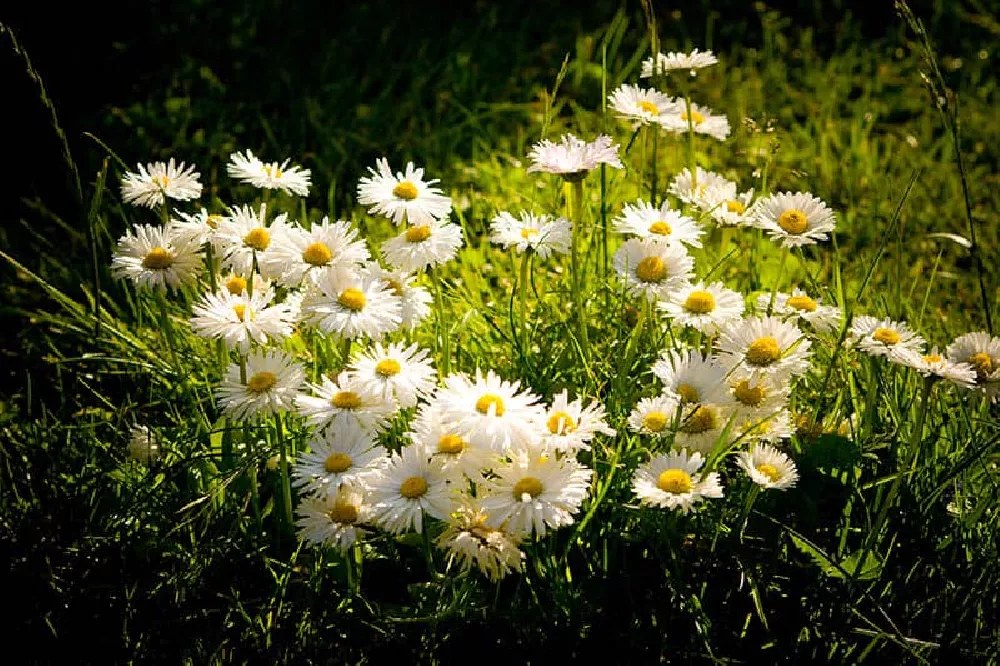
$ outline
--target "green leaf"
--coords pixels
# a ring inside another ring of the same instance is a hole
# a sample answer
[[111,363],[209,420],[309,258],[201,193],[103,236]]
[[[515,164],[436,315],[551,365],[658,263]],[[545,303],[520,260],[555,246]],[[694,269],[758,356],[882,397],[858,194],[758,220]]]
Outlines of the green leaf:
[[883,564],[882,560],[876,552],[860,550],[850,554],[838,563],[832,559],[818,548],[804,539],[790,534],[793,544],[803,553],[810,557],[815,565],[819,567],[826,576],[841,579],[852,578],[858,580],[870,580],[877,577]]

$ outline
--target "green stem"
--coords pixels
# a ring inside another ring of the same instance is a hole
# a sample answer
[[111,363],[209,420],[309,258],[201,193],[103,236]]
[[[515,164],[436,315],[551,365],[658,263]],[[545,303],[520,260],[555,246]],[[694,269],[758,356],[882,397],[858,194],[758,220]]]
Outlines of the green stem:
[[443,376],[450,374],[450,355],[449,340],[446,330],[444,311],[444,303],[440,277],[436,274],[429,274],[434,291],[436,307],[435,317],[437,330],[435,337],[435,342],[439,358],[439,367]]
[[747,495],[746,501],[742,512],[739,524],[740,526],[738,534],[740,543],[743,542],[745,530],[747,525],[752,506],[760,492],[760,487],[754,482]]
[[347,368],[350,358],[350,354],[352,343],[352,339],[345,337],[340,340],[340,357],[342,366],[342,370]]
[[519,322],[520,334],[517,339],[521,340],[522,355],[527,356],[530,349],[530,326],[527,317],[527,302],[529,267],[529,263],[531,256],[531,250],[529,247],[522,255],[519,274],[518,290],[519,304]]
[[168,314],[166,298],[164,290],[156,289],[157,299],[162,329],[169,348],[172,362],[176,370],[180,371],[176,350],[175,338],[173,328]]
[[658,175],[656,166],[658,150],[658,137],[659,135],[658,126],[651,124],[647,126],[647,131],[653,132],[652,149],[650,157],[651,183],[651,202],[653,207],[657,207],[658,189]]
[[285,519],[290,531],[294,531],[294,526],[292,514],[292,502],[288,460],[286,450],[286,443],[283,431],[282,420],[280,412],[275,414],[275,427],[276,439],[278,440],[280,461],[279,460],[282,489],[283,503],[285,511]]
[[692,181],[692,197],[697,191],[697,178],[695,157],[694,144],[694,124],[690,97],[685,94],[685,103],[688,128],[687,139],[687,159]]
[[583,184],[582,179],[570,183],[571,196],[567,197],[567,217],[572,222],[571,247],[571,280],[579,341],[585,360],[589,359],[589,339],[586,314],[582,293],[582,273],[580,265],[580,247],[583,225]]
[[788,246],[783,246],[779,266],[779,272],[772,289],[767,311],[767,316],[771,315],[776,298],[777,293],[783,278],[786,262],[789,252]]

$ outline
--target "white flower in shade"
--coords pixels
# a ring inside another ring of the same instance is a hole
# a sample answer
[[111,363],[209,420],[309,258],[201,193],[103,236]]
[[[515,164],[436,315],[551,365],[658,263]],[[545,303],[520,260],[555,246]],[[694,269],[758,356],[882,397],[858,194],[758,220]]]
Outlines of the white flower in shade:
[[435,186],[439,179],[424,180],[424,168],[415,168],[413,162],[407,163],[405,172],[393,174],[385,157],[376,160],[377,170],[369,167],[370,176],[361,178],[358,187],[358,202],[370,206],[368,213],[383,215],[389,218],[398,226],[407,221],[410,225],[423,226],[431,225],[448,217],[452,207],[452,200],[442,194],[442,190]]
[[482,471],[491,467],[497,459],[497,454],[493,450],[473,445],[467,438],[459,434],[453,423],[446,421],[438,408],[432,405],[424,405],[417,414],[407,435],[415,446],[423,449],[427,456],[439,461],[446,474],[457,470],[473,481],[482,480]]
[[718,345],[722,364],[731,369],[733,379],[746,378],[756,379],[763,375],[774,374],[780,376],[800,376],[808,370],[811,343],[795,325],[774,317],[758,317],[741,320],[723,329]]
[[285,233],[274,238],[271,246],[262,261],[265,272],[275,275],[282,285],[293,288],[305,283],[316,283],[323,274],[341,270],[345,267],[360,267],[371,258],[364,240],[358,240],[358,232],[349,222],[341,220],[332,223],[327,216],[322,221],[307,230],[297,226],[289,226]]
[[613,258],[613,264],[616,271],[626,284],[629,294],[635,297],[645,297],[648,301],[667,300],[672,292],[687,283],[692,274],[693,260],[681,246],[667,244],[652,240],[630,239],[617,250]]
[[386,400],[396,400],[401,408],[405,409],[416,406],[418,398],[431,394],[435,388],[436,373],[426,351],[414,343],[407,347],[401,342],[390,343],[387,347],[376,341],[371,348],[355,357],[351,364],[351,371],[371,390],[379,394]]
[[342,269],[325,273],[319,276],[316,285],[306,293],[301,306],[301,315],[303,320],[318,327],[324,333],[335,334],[341,338],[352,339],[364,336],[377,340],[385,334],[395,330],[401,325],[402,302],[385,283],[367,271],[359,275],[351,271]]
[[253,271],[255,257],[262,276],[269,278],[279,277],[266,270],[269,265],[267,254],[273,246],[275,237],[287,233],[286,214],[277,215],[268,227],[266,220],[267,208],[263,202],[256,213],[249,205],[232,208],[229,216],[218,223],[215,235],[215,241],[222,259],[221,265],[224,270],[229,270],[241,276],[249,276]]
[[633,235],[641,239],[662,242],[668,244],[682,244],[694,247],[702,247],[700,237],[704,232],[703,228],[694,220],[671,208],[669,202],[665,201],[658,208],[640,199],[635,205],[625,204],[621,215],[614,220],[614,230],[619,233]]
[[[830,333],[836,331],[840,326],[842,318],[842,312],[838,307],[821,305],[821,298],[813,298],[799,288],[794,288],[791,294],[783,293],[776,293],[772,309],[772,314],[792,322],[805,321],[818,333]],[[766,311],[770,304],[771,294],[760,294],[756,303],[759,311]]]
[[160,457],[160,438],[145,425],[136,425],[131,429],[128,447],[128,454],[131,459],[146,465]]
[[661,395],[653,397],[641,399],[631,413],[628,420],[628,424],[631,430],[640,434],[650,435],[657,438],[671,436],[671,428],[678,409],[679,403],[673,398],[666,395]]
[[827,240],[827,234],[835,228],[835,219],[832,211],[821,200],[809,193],[791,193],[785,192],[773,194],[756,202],[755,211],[758,226],[767,232],[772,238],[781,242],[783,247],[796,247]]
[[696,167],[694,179],[689,169],[684,169],[675,176],[669,187],[669,192],[683,201],[705,211],[713,209],[719,200],[735,198],[736,194],[736,184],[711,171],[706,171],[700,167]]
[[946,379],[964,388],[975,388],[977,379],[977,371],[968,363],[956,363],[940,355],[936,346],[928,354],[922,354],[905,349],[889,353],[889,360],[913,368],[926,377],[933,377]]
[[578,398],[570,403],[568,399],[568,391],[564,390],[553,396],[553,403],[542,416],[541,425],[545,448],[556,451],[572,452],[591,449],[590,443],[598,433],[612,438],[618,433],[606,424],[605,408],[598,402],[592,401],[584,408],[582,399]]
[[733,436],[741,441],[749,441],[754,442],[758,441],[777,442],[790,438],[793,432],[791,416],[787,409],[782,409],[768,413],[761,410],[754,412],[738,412],[737,417],[738,421],[731,431]]
[[128,172],[123,176],[121,190],[123,200],[128,203],[152,208],[165,204],[168,198],[183,201],[199,198],[202,192],[202,186],[199,180],[200,176],[193,165],[185,167],[184,161],[178,166],[172,157],[168,163],[158,162],[138,166],[138,172]]
[[712,450],[722,435],[732,415],[732,410],[727,405],[720,403],[703,402],[696,405],[688,404],[682,405],[674,441],[674,446],[707,453]]
[[434,401],[446,421],[453,423],[458,433],[475,446],[490,449],[504,454],[513,446],[527,446],[537,440],[538,435],[534,427],[542,413],[542,408],[537,405],[539,397],[529,391],[520,391],[520,383],[503,380],[490,369],[484,376],[478,368],[474,379],[463,373],[453,374],[444,378],[444,386],[438,390]]
[[652,88],[644,89],[638,86],[624,83],[609,96],[609,102],[620,119],[631,121],[634,127],[654,123],[661,123],[663,119],[676,112],[677,104],[676,100]]
[[411,272],[443,264],[454,258],[463,244],[462,229],[460,225],[444,221],[433,221],[410,227],[395,237],[384,242],[381,248],[382,255],[388,263],[398,269]]
[[[665,397],[672,399],[675,403],[681,403],[687,406],[703,403],[725,402],[727,370],[713,358],[704,356],[701,352],[692,349],[682,351],[666,350],[652,367],[653,374],[661,381]],[[667,415],[673,418],[673,411]]]
[[248,149],[245,153],[236,152],[231,154],[227,169],[228,176],[262,189],[277,189],[300,196],[307,196],[311,182],[311,171],[297,166],[289,166],[290,160],[286,159],[280,164],[276,162],[265,163],[257,157]]
[[363,488],[345,485],[332,494],[324,494],[305,498],[298,507],[296,524],[300,539],[314,545],[335,547],[343,552],[351,548],[366,531],[357,525],[372,521],[373,507],[365,502],[365,492]]
[[457,491],[452,488],[439,462],[430,460],[424,450],[418,447],[405,447],[400,454],[392,456],[387,466],[369,480],[370,497],[375,509],[374,521],[385,530],[397,534],[412,530],[422,532],[424,513],[434,518],[444,519],[449,515],[452,504],[452,498]]
[[367,269],[377,278],[383,281],[393,294],[401,300],[401,327],[413,329],[430,314],[430,305],[433,299],[426,288],[413,284],[417,277],[409,272],[401,270],[387,270],[374,262],[368,264]]
[[608,135],[600,135],[591,143],[580,140],[571,134],[564,134],[558,144],[546,139],[534,145],[528,155],[532,162],[526,171],[531,172],[539,171],[561,175],[569,180],[582,179],[591,170],[603,163],[615,168],[622,168],[622,164],[618,156],[618,144],[614,144]]
[[304,370],[289,356],[282,351],[252,351],[246,359],[246,382],[241,382],[241,365],[234,363],[230,365],[226,374],[216,391],[216,399],[220,404],[223,414],[237,421],[251,420],[256,417],[261,418],[294,408],[297,394],[304,380]]
[[905,322],[897,322],[890,319],[880,319],[870,316],[858,316],[852,323],[850,334],[852,344],[856,344],[864,352],[872,356],[886,356],[906,350],[921,355],[926,341],[907,326]]
[[195,245],[200,246],[207,242],[213,242],[213,250],[217,249],[215,245],[215,233],[220,223],[226,219],[225,215],[208,213],[207,209],[201,208],[199,212],[191,214],[177,210],[173,211],[176,217],[170,219],[170,224],[175,234],[179,237],[186,237]]
[[790,389],[784,377],[777,375],[759,375],[755,377],[731,378],[726,383],[728,400],[738,412],[742,418],[759,420],[769,418],[781,410],[786,406],[789,397]]
[[536,216],[523,210],[519,219],[506,212],[501,212],[491,221],[491,242],[502,245],[506,249],[514,248],[520,254],[530,249],[543,259],[547,258],[551,253],[564,254],[569,253],[571,242],[572,224],[565,218],[552,219],[545,215]]
[[262,346],[282,341],[291,335],[294,320],[287,306],[283,304],[271,304],[274,294],[271,288],[256,291],[249,297],[245,289],[240,295],[233,295],[227,288],[215,293],[206,293],[192,308],[191,326],[195,333],[202,337],[224,340],[228,348],[234,348],[245,354],[253,341]]
[[632,489],[643,505],[669,509],[678,509],[683,514],[688,513],[694,505],[706,498],[721,498],[723,493],[718,474],[714,472],[704,475],[698,473],[705,461],[700,452],[695,452],[689,456],[686,450],[655,455],[649,462],[639,466],[633,476]]
[[742,452],[737,455],[737,464],[745,471],[752,481],[765,489],[785,490],[795,486],[798,479],[797,469],[793,461],[785,454],[766,444],[757,443],[749,452]]
[[740,319],[744,310],[744,302],[742,294],[726,288],[720,281],[707,285],[703,282],[691,285],[687,285],[671,292],[668,299],[657,303],[657,308],[677,324],[694,328],[709,336],[717,336],[720,329]]
[[481,506],[488,513],[487,524],[493,527],[504,527],[511,535],[526,536],[535,533],[540,537],[544,537],[548,529],[555,529],[574,523],[573,514],[577,512],[588,493],[593,472],[571,456],[556,456],[536,455],[526,450],[512,451],[509,461],[496,465],[493,469],[494,476],[484,483],[485,494]]
[[654,75],[676,70],[689,70],[692,77],[696,74],[695,70],[716,64],[718,60],[712,51],[700,51],[695,49],[690,53],[675,52],[663,53],[658,53],[655,58],[651,57],[643,62],[640,78],[648,78]]
[[716,224],[721,227],[729,226],[752,227],[757,223],[753,207],[754,201],[754,189],[737,194],[735,183],[730,187],[711,187],[706,190],[704,201],[704,209],[709,212]]
[[194,282],[203,265],[199,246],[186,237],[178,236],[171,227],[160,227],[148,225],[137,225],[119,240],[112,261],[112,275],[117,278],[128,278],[141,287],[165,290],[168,286],[177,289]]
[[487,514],[481,505],[481,501],[462,496],[445,519],[447,526],[436,541],[437,546],[448,554],[449,562],[457,560],[464,572],[475,566],[492,581],[496,582],[511,572],[523,570],[524,554],[519,550],[520,538],[509,534],[501,528],[492,527],[486,524]]
[[986,394],[990,399],[995,400],[1000,396],[1000,337],[991,337],[987,332],[974,332],[965,334],[955,339],[947,348],[946,355],[949,360],[955,363],[968,363],[974,370],[976,374],[976,386]]
[[696,133],[707,135],[721,141],[726,139],[730,133],[730,125],[726,116],[712,114],[710,108],[691,103],[690,117],[686,106],[682,101],[675,108],[673,113],[666,116],[659,122],[663,128],[678,134],[682,134],[692,130]]
[[320,429],[341,423],[355,426],[365,433],[380,432],[386,428],[395,411],[395,406],[391,401],[387,401],[352,374],[344,371],[333,382],[328,376],[323,376],[320,384],[309,384],[314,396],[300,395],[296,401],[299,413],[306,418],[313,427]]
[[309,452],[300,453],[294,464],[292,486],[310,493],[334,495],[343,483],[364,486],[368,478],[388,463],[388,452],[374,441],[372,435],[361,430],[356,423],[348,421],[337,421],[332,426],[313,436],[308,445]]

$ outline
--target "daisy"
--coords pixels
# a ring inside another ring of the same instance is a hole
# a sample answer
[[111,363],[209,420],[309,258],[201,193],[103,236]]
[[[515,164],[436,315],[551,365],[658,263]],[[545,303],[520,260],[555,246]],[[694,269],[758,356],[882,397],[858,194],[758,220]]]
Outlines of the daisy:
[[686,450],[657,455],[637,469],[633,476],[632,489],[643,505],[671,509],[679,509],[682,514],[688,513],[694,506],[705,498],[721,498],[723,493],[718,474],[714,472],[704,475],[698,473],[705,461],[698,451],[689,456]]
[[574,452],[580,450],[587,450],[591,448],[589,443],[598,433],[612,438],[618,433],[606,424],[605,408],[598,402],[592,401],[585,408],[581,397],[571,402],[568,399],[568,391],[565,389],[553,397],[553,403],[542,416],[541,422],[545,447],[557,451]]
[[652,123],[662,123],[665,118],[677,111],[677,104],[676,100],[652,88],[644,89],[638,86],[624,83],[609,96],[608,100],[620,119],[632,121],[633,128]]
[[658,309],[678,325],[691,327],[709,336],[716,336],[721,328],[741,319],[744,309],[743,296],[738,292],[725,288],[721,281],[706,285],[703,281],[671,292],[668,299],[657,304]]
[[523,210],[519,219],[506,212],[499,213],[491,222],[491,242],[499,244],[506,249],[513,247],[520,254],[530,249],[544,260],[552,253],[565,254],[570,251],[572,224],[565,218],[552,219],[545,215],[536,216]]
[[202,267],[202,259],[199,247],[187,237],[177,235],[171,226],[161,227],[146,225],[137,225],[119,239],[112,261],[112,275],[117,278],[129,278],[140,287],[153,288],[165,291],[168,286],[178,290],[184,285],[194,282]]
[[628,423],[631,430],[640,434],[650,435],[657,438],[670,436],[671,432],[671,426],[679,404],[675,399],[666,395],[662,395],[654,397],[641,399],[629,416]]
[[433,299],[428,290],[424,287],[413,284],[416,279],[415,275],[407,271],[399,270],[388,270],[373,262],[367,265],[367,270],[375,277],[383,282],[401,302],[401,327],[410,329],[414,328],[430,314],[430,305]]
[[984,391],[990,399],[995,400],[1000,394],[1000,337],[991,337],[987,332],[975,332],[965,334],[955,339],[948,347],[946,353],[948,360],[957,363],[967,363],[975,370],[977,387]]
[[827,240],[827,233],[833,231],[835,224],[833,212],[819,199],[808,193],[791,193],[785,192],[773,194],[757,202],[755,209],[758,226],[768,232],[773,239],[780,240],[783,247],[796,247]]
[[448,554],[449,563],[457,560],[464,572],[475,566],[493,582],[498,581],[509,573],[523,570],[525,555],[519,550],[520,538],[509,534],[503,529],[486,525],[487,514],[480,501],[465,497],[462,501],[458,501],[446,518],[447,526],[436,541],[437,546]]
[[791,416],[787,409],[779,409],[778,411],[767,413],[762,410],[738,413],[739,423],[732,431],[739,439],[754,442],[760,441],[771,442],[777,442],[790,438],[793,433],[793,426]]
[[317,279],[317,283],[304,297],[301,307],[301,315],[305,322],[315,325],[324,333],[335,334],[343,339],[353,339],[364,336],[377,340],[385,334],[395,330],[400,326],[402,305],[400,300],[385,283],[367,271],[358,275],[342,269],[321,274]]
[[229,366],[226,376],[216,390],[216,399],[220,403],[223,414],[237,421],[249,420],[255,417],[263,417],[293,408],[298,391],[304,380],[304,371],[290,356],[278,350],[264,351],[255,350],[250,353],[246,360],[246,382],[241,382],[241,366],[235,363]]
[[218,223],[215,234],[217,247],[222,258],[221,266],[223,270],[229,270],[239,275],[247,276],[254,272],[254,263],[255,257],[262,275],[269,278],[278,277],[265,268],[274,265],[268,259],[275,238],[287,234],[286,213],[279,214],[268,226],[266,222],[267,206],[262,203],[257,213],[249,206],[242,206],[231,209],[229,216]]
[[887,356],[893,352],[897,353],[906,350],[920,355],[925,344],[924,339],[913,331],[903,322],[896,322],[890,319],[880,319],[870,316],[860,316],[854,319],[850,332],[851,340],[863,351],[872,356]]
[[644,296],[648,301],[667,300],[672,290],[682,287],[689,280],[693,269],[693,260],[682,247],[662,243],[652,240],[629,239],[616,252],[613,259],[613,264],[616,271],[626,284],[629,294],[635,297]]
[[705,134],[721,141],[726,139],[730,133],[730,125],[726,116],[712,114],[711,109],[690,102],[690,117],[686,104],[680,103],[675,108],[672,113],[664,117],[660,122],[662,127],[677,134],[682,134],[692,130],[696,133]]
[[131,459],[147,465],[160,457],[160,452],[159,437],[145,425],[136,425],[131,429],[128,447],[128,454]]
[[442,190],[434,185],[440,181],[435,179],[424,181],[424,168],[415,168],[412,162],[407,163],[405,173],[398,171],[394,177],[385,157],[376,161],[377,169],[368,168],[370,176],[361,178],[358,187],[358,203],[370,206],[368,213],[383,215],[391,219],[397,226],[407,222],[411,225],[424,226],[432,225],[447,218],[452,208],[452,200],[442,194]]
[[332,223],[325,216],[322,221],[307,230],[297,226],[289,226],[285,233],[274,238],[272,245],[261,262],[265,272],[278,276],[279,283],[287,287],[297,287],[306,282],[316,284],[322,275],[347,267],[361,266],[370,259],[369,251],[364,241],[358,239],[358,232],[349,222],[341,220]]
[[975,368],[968,363],[957,363],[943,357],[938,352],[938,348],[934,347],[929,354],[921,354],[905,349],[889,354],[889,360],[913,368],[926,377],[944,378],[964,388],[975,388],[977,380],[977,373]]
[[410,431],[406,435],[416,446],[423,449],[428,457],[438,460],[446,473],[457,471],[474,481],[482,480],[482,471],[492,467],[497,459],[496,453],[489,449],[473,445],[467,438],[459,434],[453,423],[447,421],[443,418],[440,410],[432,405],[425,405],[414,418]]
[[573,517],[588,494],[593,472],[571,456],[535,456],[524,450],[517,450],[511,456],[510,461],[493,467],[494,476],[484,484],[485,495],[481,506],[487,513],[487,524],[493,527],[505,526],[509,533],[520,536],[529,536],[533,532],[543,538],[548,530],[574,523]]
[[201,208],[199,212],[192,214],[177,210],[173,212],[177,217],[171,219],[170,224],[173,228],[174,233],[179,237],[188,238],[194,244],[200,247],[207,242],[213,242],[213,250],[217,249],[214,242],[215,238],[215,233],[220,223],[225,220],[226,216],[218,214],[209,214],[206,208]]
[[[795,323],[802,320],[810,324],[817,333],[830,333],[835,331],[839,328],[842,317],[841,311],[838,307],[821,305],[821,299],[811,297],[799,288],[794,288],[791,294],[783,293],[776,293],[771,314]],[[759,310],[766,311],[771,303],[771,294],[762,294],[758,296],[757,305]]]
[[600,134],[591,144],[583,141],[570,134],[564,134],[558,144],[546,139],[534,145],[529,154],[532,163],[526,171],[531,172],[539,171],[561,175],[568,180],[581,180],[591,170],[603,163],[618,169],[623,167],[617,153],[619,144],[613,144],[610,136]]
[[625,204],[621,215],[614,220],[614,230],[619,233],[633,235],[641,239],[661,242],[674,245],[682,244],[694,247],[702,247],[700,237],[704,232],[703,228],[694,220],[671,208],[669,202],[665,201],[658,208],[640,199],[635,205]]
[[665,351],[652,367],[652,373],[662,382],[664,395],[676,404],[695,405],[702,403],[725,402],[727,370],[713,358],[705,356],[697,350],[690,349],[683,351]]
[[262,189],[277,189],[303,197],[307,196],[311,182],[311,171],[297,166],[288,166],[290,160],[286,159],[280,165],[276,162],[264,163],[248,149],[245,153],[235,152],[230,155],[230,160],[227,166],[227,172],[229,176]]
[[375,512],[374,521],[385,530],[397,534],[412,530],[419,532],[423,530],[423,514],[443,520],[449,515],[454,492],[442,470],[440,463],[430,460],[422,449],[415,447],[406,447],[400,454],[392,456],[388,465],[370,480],[370,496]]
[[736,192],[735,183],[730,187],[717,187],[706,189],[705,203],[704,207],[718,226],[722,227],[729,226],[751,227],[756,225],[755,210],[753,210],[754,196],[754,189],[740,193]]
[[757,377],[743,378],[730,378],[726,385],[728,392],[728,400],[743,418],[760,420],[774,414],[782,409],[786,405],[790,392],[790,388],[781,377],[770,375],[758,375]]
[[206,293],[192,308],[192,316],[190,323],[195,333],[202,337],[224,340],[228,348],[237,350],[244,354],[248,353],[252,341],[263,346],[284,340],[292,334],[294,317],[285,304],[271,304],[274,294],[272,289],[255,290],[252,296],[247,295],[245,288],[237,296],[227,289],[214,293]]
[[766,444],[757,443],[749,452],[742,452],[737,455],[737,463],[747,474],[753,482],[765,489],[785,490],[795,486],[798,479],[798,474],[794,462],[785,454]]
[[299,395],[296,401],[299,413],[307,419],[310,425],[318,429],[341,423],[355,426],[365,433],[380,432],[387,428],[390,419],[396,410],[393,403],[384,399],[352,374],[345,371],[339,374],[334,381],[324,375],[320,384],[310,384],[309,387],[316,396]]
[[694,179],[689,169],[684,169],[675,176],[669,187],[669,192],[684,202],[706,211],[715,208],[720,199],[730,200],[736,198],[736,184],[717,174],[696,166]]
[[404,271],[411,272],[443,264],[454,258],[463,244],[461,225],[445,222],[433,221],[427,224],[411,226],[395,237],[384,242],[381,248],[382,255],[389,264]]
[[490,449],[504,454],[513,446],[526,446],[538,438],[533,425],[542,415],[542,408],[536,404],[540,398],[529,391],[520,391],[520,383],[504,381],[490,369],[485,375],[478,368],[475,377],[471,378],[463,373],[453,374],[444,378],[444,386],[438,390],[435,400],[443,418],[454,425],[458,433],[469,440],[475,446]]
[[167,198],[183,201],[199,198],[203,189],[199,180],[200,176],[193,165],[186,167],[183,161],[178,167],[172,157],[168,163],[158,162],[138,166],[138,172],[128,172],[123,176],[121,190],[123,200],[127,203],[153,208],[165,204]]
[[658,53],[655,58],[651,57],[644,61],[640,78],[648,78],[656,74],[662,74],[669,71],[678,70],[689,70],[691,76],[697,75],[695,70],[716,64],[718,60],[711,51],[700,52],[695,48],[690,54],[678,52]]
[[301,453],[294,464],[292,486],[319,495],[335,495],[342,484],[352,484],[359,487],[364,486],[368,478],[382,468],[388,461],[388,452],[381,446],[376,444],[371,434],[363,431],[350,421],[339,421],[312,438],[308,445],[309,451]]
[[436,373],[426,351],[414,343],[405,348],[402,342],[391,343],[387,347],[376,341],[369,350],[356,356],[351,363],[351,370],[360,381],[387,401],[395,399],[401,408],[405,409],[416,406],[418,398],[432,394],[436,379]]
[[[245,277],[231,272],[227,272],[217,276],[217,289],[220,293],[225,292],[235,296],[239,296],[252,291],[253,294],[267,290],[273,290],[272,286],[270,281],[263,278],[257,273],[253,274],[252,282]],[[287,306],[288,296],[286,295],[285,302]],[[291,316],[293,321],[295,316]]]
[[674,446],[707,453],[712,450],[722,435],[731,417],[731,410],[721,403],[702,402],[696,405],[688,404],[682,405],[681,412],[674,440]]
[[734,379],[745,378],[757,379],[767,374],[800,376],[808,370],[809,349],[812,344],[795,325],[774,317],[756,317],[742,320],[724,328],[718,343],[722,363],[732,371]]
[[366,503],[363,488],[344,485],[340,487],[335,493],[318,495],[305,498],[298,507],[296,525],[299,531],[299,538],[308,543],[321,546],[332,546],[344,553],[355,544],[358,538],[367,532],[357,525],[371,521],[373,514],[372,506]]

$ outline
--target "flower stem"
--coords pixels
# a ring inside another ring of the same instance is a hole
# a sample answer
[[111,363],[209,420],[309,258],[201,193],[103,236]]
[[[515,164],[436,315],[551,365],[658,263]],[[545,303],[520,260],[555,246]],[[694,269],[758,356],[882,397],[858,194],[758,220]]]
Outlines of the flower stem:
[[658,175],[656,166],[658,150],[658,138],[659,134],[658,129],[654,124],[647,125],[647,131],[653,132],[652,149],[650,156],[651,184],[650,190],[652,206],[657,208],[658,188]]
[[352,340],[347,337],[343,337],[340,342],[340,358],[342,366],[341,367],[342,370],[346,369],[349,363]]
[[697,178],[695,157],[694,144],[694,123],[690,97],[685,95],[686,114],[688,127],[687,146],[687,150],[688,166],[691,174],[692,190],[692,196],[695,196],[697,192]]
[[275,413],[275,431],[276,437],[279,447],[280,465],[280,469],[283,503],[285,511],[285,519],[290,531],[294,530],[292,514],[292,503],[288,460],[286,450],[286,443],[283,431],[281,413]]
[[567,211],[567,218],[572,222],[571,247],[571,286],[573,294],[579,341],[585,361],[589,358],[589,340],[584,302],[582,296],[582,278],[580,261],[583,209],[583,180],[576,180],[568,184],[570,188],[570,196],[566,197]]
[[775,282],[772,289],[767,311],[769,317],[772,313],[774,304],[776,299],[776,295],[782,281],[789,250],[787,246],[783,246],[779,266],[779,271]]
[[180,371],[176,350],[176,345],[174,333],[167,309],[165,291],[160,289],[156,289],[157,300],[162,329],[169,348],[172,362],[176,370]]
[[520,334],[517,338],[521,341],[522,353],[523,356],[527,356],[530,348],[530,337],[527,336],[530,331],[530,326],[527,317],[527,302],[529,263],[531,256],[531,250],[529,247],[522,255],[519,274],[518,290],[519,304],[519,322]]
[[434,290],[436,309],[435,315],[437,331],[435,337],[435,342],[440,360],[440,368],[443,377],[450,373],[450,357],[449,338],[446,331],[443,296],[440,275],[429,275]]

